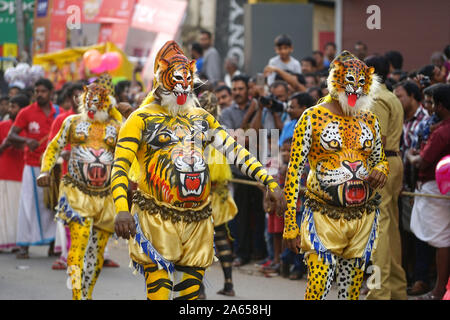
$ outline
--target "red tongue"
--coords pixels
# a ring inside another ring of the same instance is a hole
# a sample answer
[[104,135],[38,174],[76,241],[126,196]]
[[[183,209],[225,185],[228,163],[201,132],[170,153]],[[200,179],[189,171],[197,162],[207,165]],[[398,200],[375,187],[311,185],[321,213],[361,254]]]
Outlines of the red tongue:
[[193,178],[195,179],[187,178],[190,176],[187,176],[185,180],[185,183],[188,190],[197,190],[200,185],[200,179],[197,177]]
[[88,111],[88,114],[89,118],[93,119],[94,118],[94,114],[96,114],[92,111]]
[[177,104],[180,105],[184,105],[187,99],[187,95],[185,94],[181,94],[177,96]]
[[350,94],[348,97],[348,104],[352,107],[354,107],[357,99],[357,95],[355,94]]

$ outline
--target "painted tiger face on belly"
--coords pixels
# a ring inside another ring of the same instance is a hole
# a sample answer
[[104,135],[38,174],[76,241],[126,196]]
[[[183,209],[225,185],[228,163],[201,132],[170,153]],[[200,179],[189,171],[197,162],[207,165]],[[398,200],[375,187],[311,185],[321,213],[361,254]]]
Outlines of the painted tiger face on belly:
[[144,141],[148,146],[146,154],[146,171],[145,181],[149,188],[150,194],[160,201],[166,202],[176,206],[187,208],[199,207],[208,199],[210,188],[210,180],[208,167],[203,155],[203,149],[205,145],[206,132],[209,128],[208,122],[197,116],[179,116],[175,118],[168,115],[153,115],[145,120],[146,126],[143,135]]
[[367,160],[375,147],[375,136],[369,124],[374,122],[374,118],[356,117],[333,117],[330,120],[322,118],[323,127],[316,127],[317,133],[313,134],[318,138],[314,140],[310,154],[311,159],[316,163],[308,179],[312,191],[331,204],[336,206],[343,207],[359,206],[365,203],[373,195],[373,190],[365,180],[368,176],[370,171]]

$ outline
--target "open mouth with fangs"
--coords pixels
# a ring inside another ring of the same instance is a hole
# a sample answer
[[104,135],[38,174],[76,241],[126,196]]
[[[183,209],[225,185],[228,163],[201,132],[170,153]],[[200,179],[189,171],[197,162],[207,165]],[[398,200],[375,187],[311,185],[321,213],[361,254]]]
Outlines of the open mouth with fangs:
[[187,99],[187,93],[183,92],[174,91],[173,93],[177,99],[177,104],[180,105],[184,105],[186,103]]
[[199,197],[202,193],[204,189],[206,181],[205,176],[205,172],[193,172],[187,173],[179,172],[180,184],[180,195],[183,197]]
[[353,107],[355,106],[357,100],[360,96],[360,94],[359,93],[347,92],[346,90],[346,93],[348,101],[347,101],[350,106]]
[[88,184],[95,187],[101,187],[105,186],[108,180],[110,173],[110,167],[100,163],[92,163],[88,164],[85,164],[83,170],[84,168],[84,174],[87,179]]
[[338,187],[338,192],[340,203],[344,206],[356,206],[362,204],[366,201],[368,193],[367,188],[365,184],[362,180],[349,180],[343,184]]

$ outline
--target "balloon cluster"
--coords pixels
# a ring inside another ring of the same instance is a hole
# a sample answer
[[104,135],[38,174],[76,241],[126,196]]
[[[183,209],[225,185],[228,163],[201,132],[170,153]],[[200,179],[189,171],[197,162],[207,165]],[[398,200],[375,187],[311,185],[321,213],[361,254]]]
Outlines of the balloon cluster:
[[450,155],[446,155],[448,156],[443,157],[438,163],[436,167],[435,176],[437,184],[440,191],[444,195],[450,191]]
[[85,65],[90,71],[92,73],[99,74],[104,72],[116,70],[122,63],[122,55],[117,52],[108,52],[101,54],[97,49],[92,49],[85,52],[83,56],[83,61]]
[[41,78],[45,76],[45,72],[41,65],[35,65],[31,66],[26,63],[18,63],[15,67],[11,67],[5,70],[4,77],[7,82],[8,82],[10,86],[15,86],[19,87],[23,89],[27,87],[33,86],[36,81]]

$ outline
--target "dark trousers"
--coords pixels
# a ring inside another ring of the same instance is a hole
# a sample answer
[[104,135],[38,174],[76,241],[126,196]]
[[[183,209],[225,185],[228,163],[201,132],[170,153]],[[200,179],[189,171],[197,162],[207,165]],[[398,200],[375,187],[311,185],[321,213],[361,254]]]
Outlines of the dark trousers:
[[266,256],[267,252],[264,236],[265,226],[265,216],[263,206],[263,194],[261,190],[256,187],[244,184],[234,183],[234,200],[238,209],[238,212],[234,219],[229,223],[230,230],[235,241],[233,246],[236,256],[245,260],[250,260],[252,255],[256,258],[262,258]]

